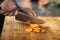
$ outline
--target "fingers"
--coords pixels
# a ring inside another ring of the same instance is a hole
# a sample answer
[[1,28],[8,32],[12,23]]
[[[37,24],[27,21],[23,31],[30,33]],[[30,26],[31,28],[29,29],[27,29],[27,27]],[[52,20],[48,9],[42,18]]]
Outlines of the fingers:
[[30,10],[26,9],[25,12],[26,10],[27,14],[31,15],[32,17],[33,15]]
[[9,15],[9,12],[5,12],[5,13],[2,14],[6,16],[7,16],[8,13]]
[[37,13],[33,10],[30,10],[34,17],[37,17]]
[[6,16],[16,16],[18,14],[18,10],[12,10],[14,11],[9,11],[3,14]]
[[28,12],[26,13],[32,16],[37,17],[37,15],[35,11],[31,9],[27,9],[24,11]]
[[15,2],[11,0],[5,0],[4,2],[0,4],[2,10],[7,11],[9,10],[10,11],[18,8]]
[[19,9],[15,10],[15,14],[12,15],[17,15],[18,14],[18,10]]

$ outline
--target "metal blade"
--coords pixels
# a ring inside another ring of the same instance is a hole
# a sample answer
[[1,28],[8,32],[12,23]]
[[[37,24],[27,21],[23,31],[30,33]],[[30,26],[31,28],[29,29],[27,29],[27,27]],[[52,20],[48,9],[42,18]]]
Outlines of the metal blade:
[[36,23],[41,24],[45,23],[43,20],[36,18],[25,13],[18,12],[18,15],[16,15],[15,19],[20,21],[27,22],[25,21],[30,21],[32,23]]

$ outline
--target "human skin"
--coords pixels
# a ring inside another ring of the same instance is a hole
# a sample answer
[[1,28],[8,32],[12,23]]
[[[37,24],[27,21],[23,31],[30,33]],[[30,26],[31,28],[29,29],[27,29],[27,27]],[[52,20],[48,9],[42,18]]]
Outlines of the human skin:
[[25,11],[30,15],[36,17],[37,17],[36,12],[32,9],[31,0],[23,0],[22,5],[21,7],[27,9]]
[[[15,2],[15,0],[4,0],[4,2],[0,4],[1,9],[0,10],[0,14],[6,15],[10,16],[14,16],[18,14],[18,10],[19,10]],[[25,11],[30,15],[36,17],[36,12],[33,10],[29,8],[29,10],[26,9]],[[31,1],[29,0],[24,1],[27,2],[27,3]],[[22,7],[23,9],[23,6]],[[27,8],[28,8],[28,7],[27,6]],[[5,14],[3,14],[3,13],[4,13]]]
[[[13,15],[17,15],[17,12],[18,12],[18,8],[15,2],[14,2],[14,0],[4,0],[5,1],[0,4],[0,7],[1,7],[0,12],[2,14],[4,13],[4,15],[10,14],[9,15],[12,15],[13,14]],[[11,11],[9,12],[9,11]],[[13,13],[14,13],[14,14]]]

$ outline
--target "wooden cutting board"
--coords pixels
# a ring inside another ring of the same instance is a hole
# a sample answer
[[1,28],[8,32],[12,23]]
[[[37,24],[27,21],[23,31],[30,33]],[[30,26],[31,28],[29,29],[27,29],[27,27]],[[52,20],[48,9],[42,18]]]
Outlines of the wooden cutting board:
[[26,31],[24,30],[30,26],[24,24],[19,21],[15,20],[15,17],[13,16],[8,17],[10,16],[6,16],[3,29],[2,36],[1,35],[1,40],[60,40],[60,20],[58,20],[54,17],[38,17],[42,19],[46,22],[45,24],[41,24],[41,25],[46,31],[46,33],[33,33],[35,32],[28,33],[24,32]]

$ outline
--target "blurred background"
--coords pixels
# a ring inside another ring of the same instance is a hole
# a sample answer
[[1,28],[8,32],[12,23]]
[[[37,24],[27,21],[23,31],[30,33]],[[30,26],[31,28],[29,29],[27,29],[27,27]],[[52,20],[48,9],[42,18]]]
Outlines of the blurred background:
[[18,3],[20,7],[34,9],[32,10],[36,11],[37,15],[40,16],[56,16],[54,17],[60,16],[60,0],[16,0]]

